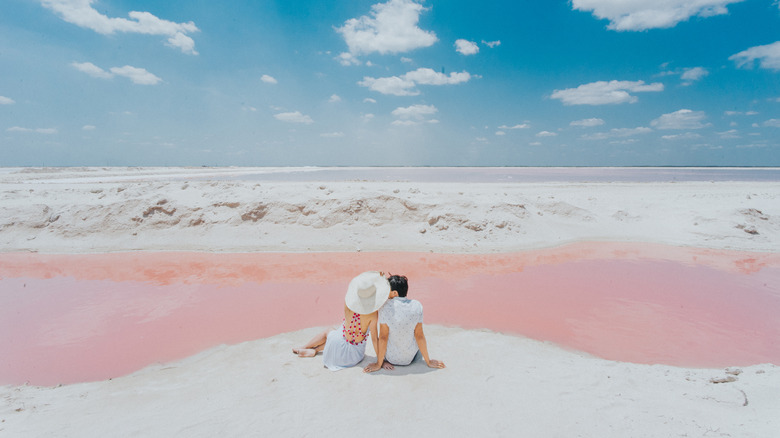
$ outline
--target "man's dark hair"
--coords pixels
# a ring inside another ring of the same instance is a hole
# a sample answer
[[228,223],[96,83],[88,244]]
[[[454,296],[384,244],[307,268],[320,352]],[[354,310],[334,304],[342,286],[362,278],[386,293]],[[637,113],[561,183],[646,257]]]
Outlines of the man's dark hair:
[[397,291],[399,297],[406,297],[408,290],[408,282],[407,277],[398,275],[391,275],[388,279],[390,286],[391,290]]

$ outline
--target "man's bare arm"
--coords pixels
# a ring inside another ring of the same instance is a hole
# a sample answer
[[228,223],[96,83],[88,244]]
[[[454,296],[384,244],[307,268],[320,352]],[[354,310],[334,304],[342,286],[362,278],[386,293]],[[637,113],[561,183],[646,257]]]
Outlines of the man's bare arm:
[[445,368],[445,364],[443,362],[429,358],[427,347],[427,341],[424,334],[423,327],[423,323],[418,323],[415,328],[414,333],[418,348],[422,355],[428,367],[435,368]]

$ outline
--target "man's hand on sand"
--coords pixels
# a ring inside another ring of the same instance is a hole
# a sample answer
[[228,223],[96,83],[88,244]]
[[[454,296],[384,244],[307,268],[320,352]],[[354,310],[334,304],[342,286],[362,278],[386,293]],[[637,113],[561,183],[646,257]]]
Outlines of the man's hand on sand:
[[428,367],[433,368],[439,368],[441,369],[446,367],[444,363],[440,361],[432,359],[427,363],[427,365]]

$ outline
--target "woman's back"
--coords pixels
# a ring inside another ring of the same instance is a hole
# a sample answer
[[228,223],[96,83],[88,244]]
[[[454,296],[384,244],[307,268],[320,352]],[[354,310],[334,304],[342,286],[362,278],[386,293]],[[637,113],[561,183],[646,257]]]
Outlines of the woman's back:
[[345,305],[344,312],[344,320],[342,328],[342,333],[345,340],[349,343],[355,345],[362,343],[367,338],[367,334],[371,321],[377,319],[377,311],[370,314],[363,315],[353,312]]

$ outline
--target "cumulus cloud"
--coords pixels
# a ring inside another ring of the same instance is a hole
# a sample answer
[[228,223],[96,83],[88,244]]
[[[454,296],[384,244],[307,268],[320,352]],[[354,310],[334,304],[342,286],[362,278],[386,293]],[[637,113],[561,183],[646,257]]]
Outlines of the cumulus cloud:
[[109,17],[101,13],[92,6],[97,0],[41,0],[42,5],[58,14],[64,21],[74,24],[80,27],[89,29],[104,35],[110,35],[118,32],[168,36],[167,45],[179,49],[184,53],[197,54],[194,48],[194,41],[188,34],[200,31],[193,22],[179,23],[161,19],[148,12],[131,11],[128,15],[130,19]]
[[155,85],[163,80],[162,79],[142,68],[133,67],[128,65],[121,67],[112,67],[107,71],[89,62],[79,63],[74,61],[71,66],[80,71],[96,78],[105,79],[109,79],[115,76],[120,76],[128,78],[134,83],[144,85]]
[[292,123],[297,123],[310,124],[314,122],[309,115],[305,115],[298,111],[293,112],[287,112],[275,114],[274,117],[278,120],[285,122]]
[[371,98],[366,98],[362,101],[365,103],[377,103],[377,101],[375,99]]
[[502,43],[501,42],[500,40],[492,41],[488,41],[482,40],[482,43],[487,46],[491,48],[493,48],[498,46]]
[[763,124],[763,126],[768,127],[773,127],[780,128],[780,119],[768,119],[770,120],[766,120]]
[[651,122],[651,126],[663,130],[677,130],[700,129],[710,125],[702,123],[706,116],[706,114],[702,111],[693,111],[689,109],[682,109],[672,113],[664,114]]
[[742,2],[742,0],[631,0],[572,0],[572,9],[592,13],[596,18],[609,20],[608,29],[619,31],[640,31],[658,28],[669,28],[694,16],[707,17],[729,13],[726,6],[732,3]]
[[409,96],[420,95],[419,91],[414,89],[416,84],[413,81],[404,79],[403,77],[394,76],[392,77],[379,78],[365,77],[362,81],[358,82],[359,85],[384,94],[400,96]]
[[392,111],[392,115],[400,119],[410,119],[421,120],[425,118],[426,116],[434,114],[438,112],[438,110],[435,106],[431,105],[422,105],[418,104],[407,107],[399,107]]
[[328,101],[330,103],[334,103],[341,102],[341,97],[336,94],[332,94],[334,95],[331,95]]
[[438,109],[432,105],[422,105],[418,104],[407,107],[399,107],[392,111],[392,115],[398,119],[391,123],[397,126],[411,126],[418,125],[422,123],[438,123],[439,121],[435,119],[426,120],[426,118],[438,112]]
[[432,46],[438,39],[434,32],[426,31],[418,27],[420,13],[426,9],[420,4],[412,0],[391,0],[386,3],[372,5],[370,15],[347,20],[342,27],[335,30],[342,35],[350,51],[339,56],[341,64],[347,65],[360,63],[354,58],[358,55],[376,53],[383,54],[407,52],[419,48]]
[[15,101],[13,99],[3,96],[0,95],[0,105],[10,105],[15,103]]
[[741,68],[747,68],[752,67],[756,60],[761,68],[775,70],[780,70],[780,41],[771,44],[760,46],[756,46],[743,51],[729,57],[729,60],[733,61]]
[[664,87],[662,83],[657,83],[647,84],[643,81],[599,81],[581,85],[576,88],[565,89],[561,90],[554,90],[551,96],[554,99],[559,99],[566,105],[598,105],[611,104],[634,103],[638,101],[638,98],[629,93],[644,92],[658,92],[663,91]]
[[570,122],[570,126],[585,127],[593,127],[602,125],[606,124],[604,120],[599,118],[590,118],[586,119],[578,120]]
[[526,123],[522,123],[524,124],[517,124],[513,126],[504,125],[500,126],[499,125],[499,129],[505,130],[509,130],[524,129],[530,128],[530,125]]
[[503,136],[507,134],[503,131],[498,131],[494,133],[496,134],[494,135],[499,136]]
[[420,68],[400,76],[396,76],[381,78],[365,77],[358,84],[380,93],[399,96],[412,96],[420,94],[419,90],[414,89],[418,85],[450,85],[462,83],[470,80],[471,76],[468,72],[452,73],[448,75],[435,71],[429,68]]
[[652,132],[652,129],[647,127],[637,127],[635,128],[615,128],[610,130],[610,131],[591,134],[581,136],[582,139],[591,140],[604,140],[612,138],[620,138],[631,137],[637,135],[646,134]]
[[84,125],[82,128],[82,130],[87,131],[92,131],[97,129],[96,126],[92,125]]
[[550,137],[557,136],[557,133],[552,132],[548,131],[542,131],[536,134],[537,137]]
[[473,55],[478,53],[479,49],[478,45],[474,42],[463,39],[456,40],[454,45],[457,52],[463,55]]
[[269,75],[265,74],[261,76],[261,81],[265,83],[272,84],[277,84],[278,82],[275,78]]

